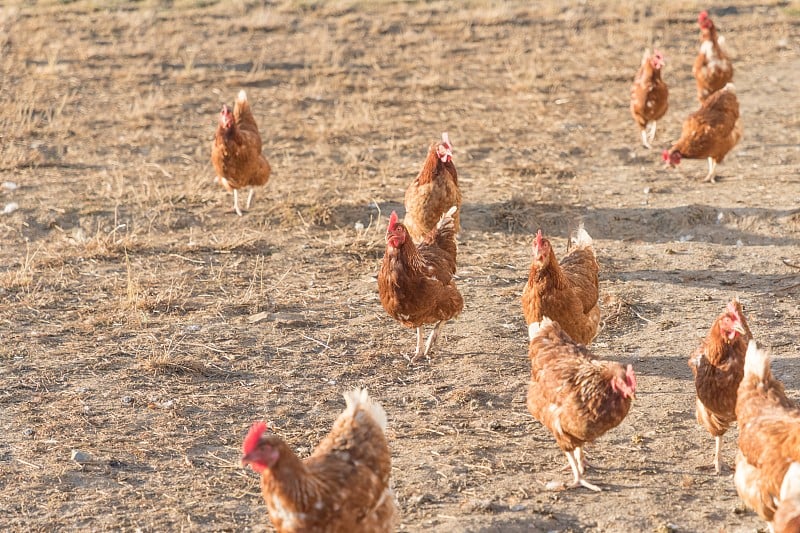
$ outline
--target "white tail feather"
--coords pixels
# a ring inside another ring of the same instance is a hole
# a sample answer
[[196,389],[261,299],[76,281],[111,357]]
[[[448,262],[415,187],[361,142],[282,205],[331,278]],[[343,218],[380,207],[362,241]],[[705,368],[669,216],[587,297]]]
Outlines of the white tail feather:
[[744,374],[746,375],[751,374],[756,376],[761,380],[763,380],[770,363],[769,355],[765,351],[758,348],[756,341],[751,339],[746,352]]
[[450,221],[451,221],[453,216],[459,207],[453,205],[447,212],[442,215],[437,225],[437,228],[441,228]]
[[247,101],[247,97],[246,93],[244,89],[243,89],[238,93],[237,100],[241,102],[245,102]]
[[791,498],[800,498],[800,463],[794,461],[789,467],[785,475],[784,476],[780,491],[780,497],[781,501]]
[[735,86],[732,82],[728,82],[723,89],[727,91],[735,94],[736,90],[735,91]]
[[347,407],[343,414],[353,416],[359,407],[363,408],[376,422],[384,432],[387,426],[387,416],[385,411],[379,403],[370,398],[366,389],[357,388],[343,394]]
[[547,317],[543,317],[540,322],[533,322],[528,325],[529,341],[533,340],[546,326],[552,324],[552,320]]
[[584,227],[582,222],[571,239],[574,245],[579,246],[588,247],[593,245],[593,240]]

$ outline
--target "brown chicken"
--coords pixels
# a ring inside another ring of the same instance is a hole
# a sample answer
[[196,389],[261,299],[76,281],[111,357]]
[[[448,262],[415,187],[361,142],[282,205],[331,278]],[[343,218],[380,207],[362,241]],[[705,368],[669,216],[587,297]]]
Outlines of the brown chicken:
[[781,487],[780,498],[780,502],[773,518],[773,526],[776,533],[800,533],[800,463],[794,461],[788,469],[784,477]]
[[596,259],[591,238],[581,225],[571,241],[573,246],[559,263],[548,239],[544,238],[540,229],[533,244],[533,255],[528,281],[524,288],[522,296],[522,309],[527,324],[539,322],[546,316],[560,324],[561,328],[576,342],[584,344],[590,343],[597,333],[600,320],[598,275],[599,269]]
[[273,525],[279,533],[310,532],[346,533],[351,532],[394,532],[398,522],[398,512],[390,486],[391,457],[384,431],[386,427],[386,415],[381,406],[370,398],[365,390],[357,389],[345,395],[347,407],[335,422],[331,431],[317,446],[309,457],[301,460],[282,439],[267,429],[263,422],[254,423],[243,443],[242,465],[249,464],[261,477],[261,491]]
[[404,224],[412,239],[417,242],[427,235],[436,225],[442,215],[453,206],[458,207],[454,219],[455,234],[460,232],[460,214],[462,199],[458,183],[457,172],[452,160],[452,147],[447,133],[442,133],[442,142],[434,142],[430,147],[429,153],[419,174],[409,186],[405,194],[405,213]]
[[737,465],[734,481],[739,497],[768,522],[772,522],[778,505],[781,500],[781,486],[792,462],[800,462],[800,410],[786,395],[782,384],[771,375],[769,355],[756,347],[756,342],[751,340],[747,350],[743,378],[739,387],[736,408],[739,431]]
[[246,208],[250,207],[254,192],[254,187],[266,185],[272,170],[267,160],[262,154],[262,141],[245,90],[240,90],[232,112],[224,103],[221,111],[213,145],[211,159],[217,174],[216,181],[233,193],[235,211],[239,216],[243,216],[238,203],[238,189],[248,187],[249,191]]
[[732,83],[714,93],[703,102],[700,109],[689,116],[683,123],[681,138],[670,148],[662,152],[662,158],[668,166],[674,167],[680,164],[682,158],[695,159],[707,158],[709,170],[703,181],[715,183],[716,166],[740,140],[742,136],[742,129],[739,117],[739,105]]
[[661,77],[661,70],[665,64],[664,56],[654,48],[652,56],[646,49],[643,57],[641,65],[636,74],[630,93],[631,100],[630,107],[632,116],[640,128],[643,145],[649,149],[656,133],[656,122],[664,116],[668,108],[668,87]]
[[717,474],[721,472],[721,460],[720,453],[723,436],[736,418],[737,390],[742,379],[748,340],[752,338],[740,303],[735,298],[727,306],[725,311],[714,321],[708,334],[701,344],[692,354],[688,363],[693,372],[696,392],[696,416],[698,423],[711,433],[715,438],[715,451],[713,465]]
[[529,325],[531,374],[527,398],[527,407],[531,414],[553,434],[558,445],[565,454],[574,476],[573,488],[580,485],[596,491],[602,490],[584,479],[583,447],[621,423],[629,411],[636,389],[636,379],[631,364],[626,368],[615,362],[594,360],[592,355],[586,347],[573,341],[557,323],[546,317],[540,323],[533,323]]
[[693,66],[692,72],[696,80],[698,99],[701,103],[712,94],[726,86],[733,79],[733,69],[731,61],[721,46],[725,38],[718,36],[716,28],[706,10],[698,15],[698,22],[701,32],[701,46]]
[[453,207],[443,215],[435,228],[431,230],[418,246],[413,242],[405,225],[398,222],[397,214],[392,212],[387,229],[387,245],[378,279],[378,286],[381,303],[389,315],[407,327],[414,327],[417,331],[416,351],[411,363],[420,355],[424,324],[436,324],[425,345],[423,355],[429,354],[446,321],[458,315],[463,307],[463,299],[455,284],[456,258],[457,252],[453,217],[457,208]]

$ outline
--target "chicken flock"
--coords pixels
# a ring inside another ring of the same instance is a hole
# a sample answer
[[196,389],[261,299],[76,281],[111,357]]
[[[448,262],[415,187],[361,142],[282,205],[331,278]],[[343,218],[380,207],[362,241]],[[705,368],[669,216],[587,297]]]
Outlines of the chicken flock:
[[[633,366],[597,358],[588,347],[600,330],[599,268],[590,234],[581,224],[560,260],[541,228],[533,238],[531,268],[521,298],[522,314],[528,327],[531,375],[527,394],[527,411],[549,431],[564,454],[574,477],[571,486],[602,491],[586,479],[585,446],[623,422],[633,405],[637,384]],[[735,421],[739,428],[734,485],[742,501],[766,520],[771,531],[800,533],[800,408],[785,395],[783,385],[771,375],[769,355],[756,344],[739,301],[734,298],[712,324],[707,336],[687,360],[696,384],[696,421],[716,439],[712,465],[717,474],[723,471],[722,438]],[[242,462],[261,475],[261,491],[274,527],[280,532],[318,531],[341,532],[379,532],[396,530],[400,513],[391,490],[391,456],[386,436],[386,412],[361,388],[345,393],[346,408],[310,456],[302,460],[261,421],[253,424],[242,445]],[[446,132],[430,148],[421,170],[405,191],[405,219],[392,212],[387,226],[385,253],[377,276],[379,299],[386,312],[403,326],[416,329],[416,347],[410,363],[432,354],[446,322],[457,317],[465,304],[456,284],[457,248],[462,198],[450,138]],[[722,40],[706,10],[698,18],[702,41],[693,68],[700,108],[685,119],[680,139],[662,153],[665,164],[676,167],[683,158],[708,159],[706,181],[715,182],[716,166],[742,137],[738,102],[732,82],[733,69]],[[246,208],[250,207],[254,187],[265,185],[272,169],[262,153],[261,137],[244,90],[239,92],[233,111],[223,105],[211,154],[218,182],[234,194],[234,210],[241,216],[237,189],[249,188]],[[649,149],[656,135],[656,124],[668,111],[668,88],[661,74],[666,61],[661,51],[646,51],[631,88],[630,111],[640,130],[642,144]],[[423,327],[434,326],[423,348]]]

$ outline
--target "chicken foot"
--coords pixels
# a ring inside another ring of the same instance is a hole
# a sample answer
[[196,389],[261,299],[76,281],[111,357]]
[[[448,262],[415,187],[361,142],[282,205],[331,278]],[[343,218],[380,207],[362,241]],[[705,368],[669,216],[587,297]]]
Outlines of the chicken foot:
[[715,447],[714,464],[713,464],[716,474],[720,475],[721,469],[721,460],[720,455],[722,439],[721,435],[715,436]]
[[717,163],[712,157],[708,157],[708,163],[709,169],[708,173],[703,181],[705,182],[716,183],[715,176],[715,171]]
[[583,465],[577,466],[580,462],[582,453],[578,451],[581,448],[575,448],[577,449],[571,452],[567,451],[564,452],[566,456],[573,473],[574,481],[570,488],[581,486],[600,493],[602,489],[590,483],[582,477]]

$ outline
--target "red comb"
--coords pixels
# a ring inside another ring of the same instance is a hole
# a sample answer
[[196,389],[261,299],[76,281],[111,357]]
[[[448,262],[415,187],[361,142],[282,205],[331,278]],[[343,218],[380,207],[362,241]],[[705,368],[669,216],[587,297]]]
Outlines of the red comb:
[[543,238],[542,233],[540,228],[537,233],[536,240],[536,245],[537,247],[541,247],[542,245],[542,240]]
[[261,437],[266,430],[268,425],[262,421],[258,422],[254,422],[243,442],[242,451],[243,449],[243,454],[247,454],[253,451],[257,447]]
[[633,370],[632,365],[628,364],[626,372],[626,377],[631,386],[631,387],[635,392],[636,386],[636,378]]
[[447,148],[452,148],[452,146],[449,140],[449,136],[447,132],[443,132],[442,135],[442,142],[446,144],[449,147]]
[[698,22],[700,23],[708,19],[708,13],[705,9],[704,11],[700,12],[698,16]]
[[739,314],[735,301],[732,301],[727,304],[727,308],[726,309],[728,313],[733,315],[739,319]]
[[387,231],[393,231],[398,221],[398,217],[395,211],[393,211],[390,216]]
[[670,160],[670,157],[669,152],[666,148],[662,153],[662,160],[666,162]]

